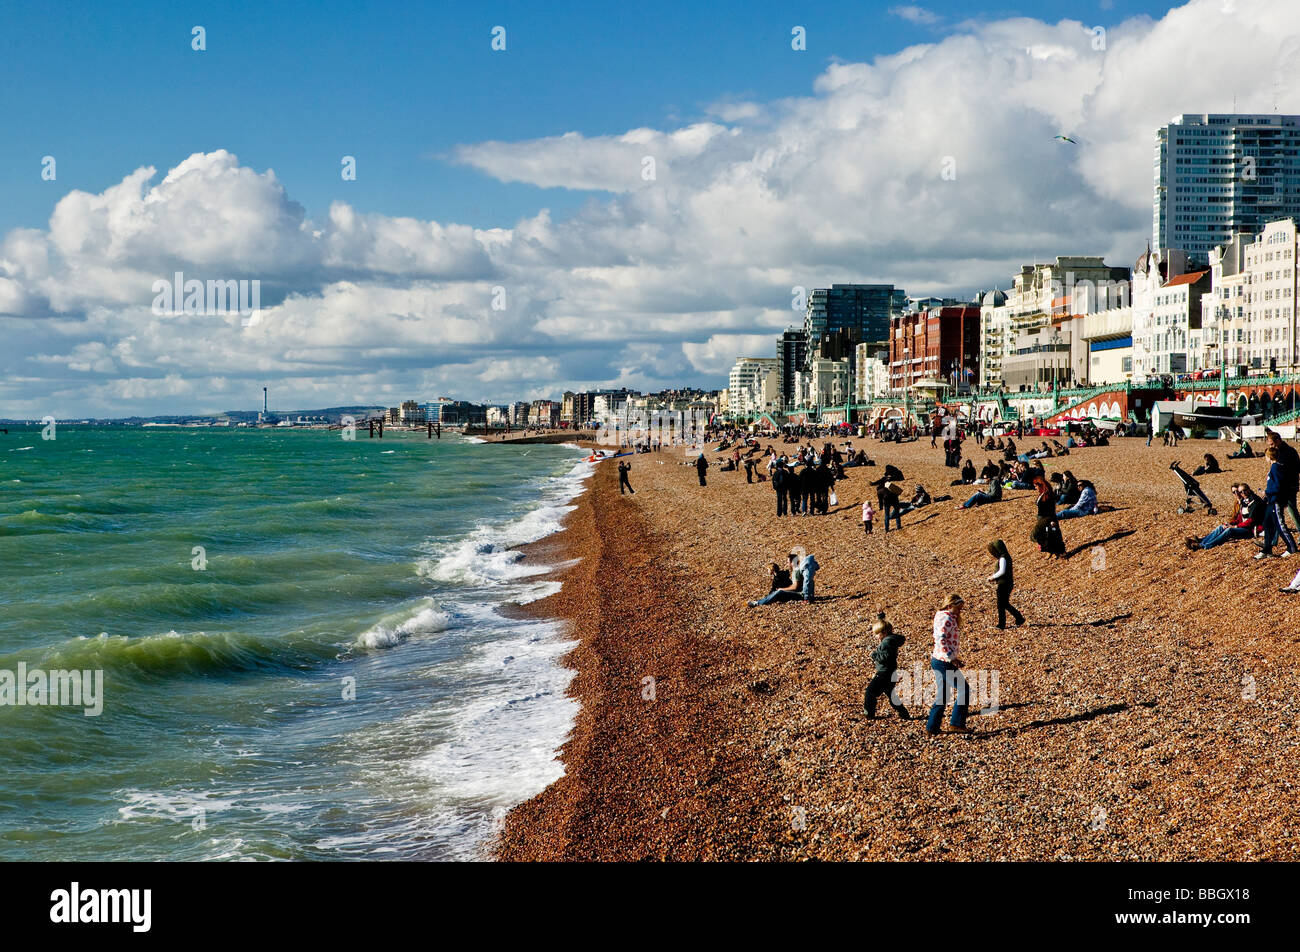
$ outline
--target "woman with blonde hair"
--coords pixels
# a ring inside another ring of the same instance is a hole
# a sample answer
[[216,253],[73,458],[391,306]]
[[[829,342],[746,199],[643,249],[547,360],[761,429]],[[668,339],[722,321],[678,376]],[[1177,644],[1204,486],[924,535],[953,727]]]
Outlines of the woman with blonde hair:
[[964,600],[959,594],[950,594],[934,618],[934,645],[931,664],[936,686],[936,695],[926,723],[926,732],[932,736],[940,733],[940,725],[950,696],[953,704],[948,731],[954,733],[970,733],[965,724],[969,693],[968,686],[960,670],[959,649],[959,631]]
[[871,653],[875,672],[864,693],[864,710],[868,718],[875,718],[878,699],[884,695],[901,719],[912,719],[910,714],[893,689],[894,677],[898,662],[898,652],[906,639],[895,631],[883,612],[878,613],[876,622],[872,625],[872,631],[879,643]]

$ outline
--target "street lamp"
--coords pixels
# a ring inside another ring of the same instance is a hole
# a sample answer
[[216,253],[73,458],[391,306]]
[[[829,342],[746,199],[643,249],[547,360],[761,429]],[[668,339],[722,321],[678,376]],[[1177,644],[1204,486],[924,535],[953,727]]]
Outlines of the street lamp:
[[1054,330],[1051,338],[1053,347],[1051,361],[1053,380],[1053,411],[1058,407],[1059,377],[1056,366],[1059,349],[1060,336],[1059,330]]

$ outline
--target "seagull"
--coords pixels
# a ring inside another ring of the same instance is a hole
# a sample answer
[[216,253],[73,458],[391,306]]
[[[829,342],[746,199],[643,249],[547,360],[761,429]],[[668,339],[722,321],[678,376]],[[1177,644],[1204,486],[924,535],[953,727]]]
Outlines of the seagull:
[[1059,140],[1066,142],[1077,145],[1079,143],[1072,138],[1064,135],[1057,135],[1053,138]]

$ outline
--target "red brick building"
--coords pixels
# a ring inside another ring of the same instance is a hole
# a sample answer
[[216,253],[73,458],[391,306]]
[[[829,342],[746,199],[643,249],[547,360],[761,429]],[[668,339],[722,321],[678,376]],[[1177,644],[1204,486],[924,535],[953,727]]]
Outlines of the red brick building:
[[976,306],[949,306],[908,313],[891,318],[889,349],[889,388],[898,392],[923,379],[953,382],[955,372],[958,383],[978,381],[980,344],[980,308]]

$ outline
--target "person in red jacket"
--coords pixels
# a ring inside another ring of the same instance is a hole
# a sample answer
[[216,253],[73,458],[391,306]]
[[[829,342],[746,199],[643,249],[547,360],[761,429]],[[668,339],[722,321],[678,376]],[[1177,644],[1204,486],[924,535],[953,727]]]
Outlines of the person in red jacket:
[[1218,526],[1203,538],[1192,536],[1186,538],[1185,542],[1189,550],[1208,549],[1227,542],[1253,538],[1262,524],[1265,513],[1264,501],[1246,484],[1234,484],[1231,489],[1238,502],[1234,518],[1228,523]]

